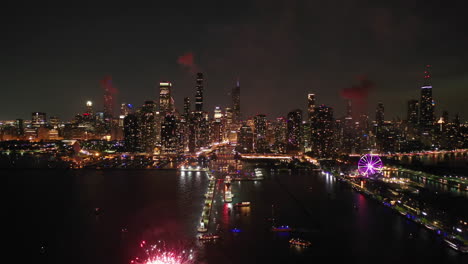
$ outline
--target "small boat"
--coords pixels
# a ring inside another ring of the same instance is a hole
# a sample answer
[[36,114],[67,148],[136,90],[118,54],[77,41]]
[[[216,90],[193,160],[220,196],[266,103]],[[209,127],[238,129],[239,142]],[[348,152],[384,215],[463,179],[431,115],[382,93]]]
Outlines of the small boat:
[[180,172],[181,171],[198,172],[206,172],[210,170],[208,168],[204,168],[199,166],[186,166],[188,167],[184,166],[183,166],[179,167]]
[[250,202],[240,202],[242,203],[237,203],[233,206],[240,207],[246,207],[250,206]]
[[292,228],[286,225],[287,226],[283,225],[281,226],[274,226],[272,227],[272,231],[277,232],[287,232],[292,231]]
[[292,245],[303,247],[309,247],[311,245],[311,241],[310,243],[309,241],[298,238],[294,238],[290,240],[289,239],[289,243]]
[[210,232],[210,234],[206,234],[202,235],[199,236],[199,240],[214,240],[220,238],[220,236],[215,234],[211,234]]
[[230,230],[231,232],[236,233],[240,233],[241,231],[241,230],[237,228],[234,228]]
[[468,246],[466,245],[461,241],[455,237],[453,236],[448,236],[448,237],[444,239],[444,242],[453,249],[463,253],[468,253]]
[[200,225],[197,230],[199,232],[206,232],[209,230],[204,226],[206,225],[202,222],[201,221]]

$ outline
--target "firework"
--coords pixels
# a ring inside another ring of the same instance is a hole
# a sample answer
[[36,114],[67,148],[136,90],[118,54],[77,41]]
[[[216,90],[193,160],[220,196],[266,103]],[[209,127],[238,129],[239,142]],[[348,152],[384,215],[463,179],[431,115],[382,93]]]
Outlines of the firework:
[[194,254],[193,250],[181,250],[171,249],[167,247],[164,242],[160,241],[154,244],[150,245],[145,242],[147,241],[142,241],[139,246],[145,251],[144,257],[141,258],[137,257],[133,260],[131,260],[130,264],[189,264],[193,263],[194,259]]

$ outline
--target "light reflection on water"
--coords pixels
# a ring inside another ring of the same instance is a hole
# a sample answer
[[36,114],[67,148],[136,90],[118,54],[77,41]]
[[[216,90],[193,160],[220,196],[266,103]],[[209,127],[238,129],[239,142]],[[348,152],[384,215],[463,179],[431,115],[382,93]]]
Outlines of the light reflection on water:
[[[233,185],[234,202],[251,201],[251,207],[237,210],[217,197],[216,202],[217,221],[222,229],[222,239],[216,243],[198,244],[196,229],[201,212],[208,180],[204,175],[191,172],[133,170],[85,171],[31,171],[10,172],[7,183],[15,188],[5,189],[10,204],[16,205],[9,210],[13,213],[6,219],[8,228],[5,239],[11,242],[11,252],[20,253],[29,252],[35,262],[48,263],[128,263],[129,259],[134,257],[141,240],[161,239],[172,244],[182,244],[191,249],[194,244],[201,263],[258,263],[258,259],[270,263],[309,263],[318,256],[327,256],[330,260],[339,256],[353,256],[353,260],[360,261],[367,259],[367,253],[381,256],[389,261],[399,261],[403,255],[418,255],[421,261],[430,260],[436,255],[439,261],[453,260],[453,252],[429,235],[418,238],[417,243],[407,241],[405,234],[416,229],[402,218],[379,204],[363,198],[341,182],[314,172],[299,172],[283,174],[265,175],[265,180],[257,182],[248,181]],[[299,231],[288,234],[271,233],[271,229],[272,203],[278,223],[291,225]],[[291,236],[302,237],[312,242],[313,247],[303,250],[291,250],[288,241]],[[47,243],[47,253],[43,256],[38,256],[41,243]],[[103,213],[97,218],[91,211],[96,207],[102,207]],[[235,227],[242,229],[240,233],[228,232]],[[120,231],[123,226],[129,231],[124,234]],[[429,232],[424,229],[416,228],[417,232]],[[41,216],[31,221],[31,215]],[[359,207],[358,211],[352,207],[356,203]],[[337,240],[339,245],[339,255],[337,249]],[[218,186],[218,193],[223,188]]]

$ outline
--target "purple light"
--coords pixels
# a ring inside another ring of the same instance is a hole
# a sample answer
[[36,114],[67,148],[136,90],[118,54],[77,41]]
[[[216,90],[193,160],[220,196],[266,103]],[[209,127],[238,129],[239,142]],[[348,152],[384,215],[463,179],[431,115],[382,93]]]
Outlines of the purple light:
[[383,167],[383,164],[380,158],[376,155],[367,154],[363,156],[362,156],[358,163],[358,169],[359,173],[365,176],[373,175],[379,172],[380,172]]

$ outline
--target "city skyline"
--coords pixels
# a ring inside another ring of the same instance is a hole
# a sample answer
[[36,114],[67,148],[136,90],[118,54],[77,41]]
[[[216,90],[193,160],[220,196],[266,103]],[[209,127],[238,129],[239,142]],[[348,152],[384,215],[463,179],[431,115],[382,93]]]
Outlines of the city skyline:
[[[57,117],[62,121],[66,122],[73,119],[77,115],[81,115],[88,112],[90,102],[95,112],[102,112],[105,116],[109,115],[109,107],[113,104],[113,114],[116,119],[122,104],[129,104],[133,107],[139,107],[148,101],[153,101],[159,109],[163,103],[161,100],[162,95],[159,89],[164,86],[169,85],[170,89],[164,104],[168,104],[164,109],[170,107],[182,114],[184,113],[186,106],[185,101],[187,98],[194,103],[191,109],[198,111],[203,108],[203,102],[207,103],[203,94],[203,73],[197,73],[192,75],[196,81],[196,85],[193,85],[192,90],[196,90],[195,96],[184,96],[182,100],[178,100],[172,96],[173,94],[172,82],[168,81],[162,81],[154,88],[157,97],[139,102],[118,101],[119,99],[117,89],[113,85],[113,80],[111,76],[107,76],[100,81],[102,92],[101,99],[93,100],[89,99],[85,101],[71,118],[61,119],[61,113],[49,113],[42,111],[39,113],[45,113],[51,117]],[[353,117],[357,118],[361,113],[372,117],[375,106],[383,105],[387,108],[383,100],[378,100],[375,105],[368,105],[369,103],[365,101],[366,109],[363,108],[363,103],[357,98],[350,99],[342,99],[340,105],[328,105],[319,101],[316,106],[325,105],[334,109],[341,109],[341,112],[335,113],[335,118],[343,118],[349,116],[352,108]],[[419,91],[431,91],[431,104],[433,115],[432,119],[436,120],[449,112],[445,109],[439,109],[437,106],[437,98],[433,99],[433,87],[432,74],[428,77],[427,67],[432,67],[432,65],[426,65],[423,75]],[[203,109],[203,112],[214,113],[215,109],[220,107],[223,111],[232,108],[236,99],[240,101],[240,81],[237,79],[229,92],[222,101],[231,100],[225,104],[216,104],[210,109]],[[418,105],[424,101],[420,93],[413,98],[409,98],[400,105],[400,109],[401,115],[397,116],[387,111],[387,120],[408,120],[408,110],[410,106],[406,104],[412,101],[417,101]],[[261,111],[250,114],[244,114],[239,110],[240,114],[245,120],[253,118],[257,115],[266,115],[268,120],[273,120],[278,117],[285,117],[290,110],[277,116],[271,115],[270,113]],[[313,96],[313,104],[315,107],[315,99],[320,99],[320,95],[312,92],[307,94],[303,104],[295,107],[295,108],[310,112],[310,96]],[[449,118],[452,119],[458,115],[462,120],[466,119],[458,112],[451,112]],[[28,120],[31,115],[30,114],[25,118],[21,117],[9,118],[3,120],[23,119]],[[353,90],[364,89],[358,85],[346,89]],[[199,95],[199,87],[201,87],[201,95]],[[373,89],[369,88],[365,93],[367,93]],[[370,118],[376,122],[377,118]],[[362,93],[360,90],[355,93]],[[237,92],[237,96],[232,95]],[[102,104],[98,103],[102,100]],[[31,113],[36,113],[36,110]],[[166,110],[160,109],[164,112]]]
[[[273,2],[266,11],[262,0],[221,8],[211,3],[182,7],[167,4],[156,9],[122,9],[118,4],[90,9],[39,9],[37,13],[32,7],[12,7],[6,19],[6,41],[1,44],[4,63],[1,68],[4,74],[1,80],[3,94],[0,104],[0,119],[28,118],[31,112],[37,111],[59,116],[64,121],[81,111],[81,103],[91,99],[100,110],[102,89],[99,81],[110,75],[115,86],[119,91],[117,101],[138,105],[147,100],[155,100],[157,83],[166,80],[173,84],[177,108],[181,110],[184,96],[194,97],[193,73],[204,72],[204,108],[210,110],[217,106],[226,107],[230,101],[229,93],[239,78],[242,88],[242,112],[247,116],[263,113],[272,117],[281,116],[298,107],[304,110],[304,94],[315,93],[318,101],[333,107],[337,116],[345,112],[345,99],[340,95],[342,90],[359,84],[359,76],[365,76],[376,85],[369,93],[365,108],[370,114],[380,100],[384,103],[389,120],[399,115],[403,119],[407,110],[402,106],[410,99],[419,98],[419,88],[422,83],[422,72],[426,64],[433,65],[433,85],[437,116],[445,110],[451,115],[459,113],[462,118],[468,116],[468,110],[463,107],[463,95],[468,82],[465,76],[466,36],[457,33],[457,25],[461,25],[463,7],[440,8],[436,3],[418,3],[394,2],[395,6],[384,6],[373,8],[357,8],[354,3],[340,4],[339,8],[328,6],[317,8],[312,4],[299,1]],[[288,92],[287,96],[277,96],[285,87]]]

